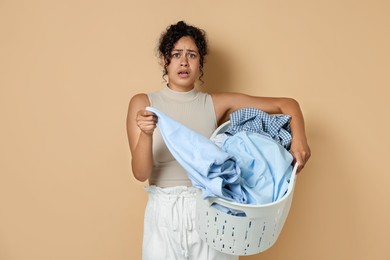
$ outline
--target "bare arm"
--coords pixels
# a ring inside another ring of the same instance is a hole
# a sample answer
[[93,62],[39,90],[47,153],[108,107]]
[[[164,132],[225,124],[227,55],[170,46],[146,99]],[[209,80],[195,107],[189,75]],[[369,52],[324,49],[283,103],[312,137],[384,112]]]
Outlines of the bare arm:
[[153,164],[152,143],[152,138],[153,132],[156,127],[157,118],[153,113],[145,110],[145,106],[149,106],[149,101],[146,94],[138,94],[131,99],[129,105],[127,119],[127,131],[129,144],[132,156],[131,166],[135,178],[140,181],[145,181],[151,176]]
[[252,107],[260,109],[270,114],[286,114],[292,117],[290,124],[293,138],[290,151],[293,156],[295,161],[299,163],[298,171],[302,170],[302,169],[310,157],[311,156],[311,152],[307,142],[305,130],[304,119],[299,105],[296,100],[289,98],[281,98],[259,97],[236,93],[218,93],[216,94],[212,94],[212,97],[217,116],[218,124],[221,124],[229,119],[229,114],[241,108]]

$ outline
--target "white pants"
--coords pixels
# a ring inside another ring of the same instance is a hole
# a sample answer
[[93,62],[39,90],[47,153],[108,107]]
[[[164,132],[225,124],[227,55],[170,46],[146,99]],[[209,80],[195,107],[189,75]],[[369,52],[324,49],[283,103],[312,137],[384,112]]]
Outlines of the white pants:
[[228,255],[211,248],[199,238],[195,226],[196,188],[181,186],[169,188],[161,188],[154,186],[150,186],[145,189],[149,192],[149,199],[145,211],[142,259],[146,260],[238,260],[238,256]]

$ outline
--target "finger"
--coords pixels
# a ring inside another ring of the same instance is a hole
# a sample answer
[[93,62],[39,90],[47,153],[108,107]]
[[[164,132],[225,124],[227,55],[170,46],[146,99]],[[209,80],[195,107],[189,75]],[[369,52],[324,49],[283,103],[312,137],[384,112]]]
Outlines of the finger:
[[297,173],[301,172],[303,170],[304,166],[305,165],[299,165],[298,163]]
[[154,124],[141,124],[139,127],[139,129],[143,132],[147,134],[151,134],[153,133],[155,128],[156,128],[156,125]]
[[136,121],[137,125],[155,125],[157,124],[157,120],[151,117],[152,118],[138,118]]
[[294,164],[297,163],[298,165],[297,173],[299,173],[304,167],[305,162],[304,161],[300,153],[298,152],[293,152],[292,154],[294,158]]
[[140,110],[139,112],[138,110],[138,115],[146,117],[147,116],[154,116],[156,115],[152,112],[147,110]]
[[139,122],[143,122],[149,124],[155,124],[157,123],[157,119],[153,116],[149,116],[145,117],[139,117],[138,120]]
[[158,119],[156,115],[155,114],[145,115],[141,113],[137,115],[136,120],[139,121],[151,121],[155,123],[159,122],[158,121]]
[[142,129],[151,129],[156,128],[156,123],[155,121],[145,120],[141,120],[137,122],[138,127]]

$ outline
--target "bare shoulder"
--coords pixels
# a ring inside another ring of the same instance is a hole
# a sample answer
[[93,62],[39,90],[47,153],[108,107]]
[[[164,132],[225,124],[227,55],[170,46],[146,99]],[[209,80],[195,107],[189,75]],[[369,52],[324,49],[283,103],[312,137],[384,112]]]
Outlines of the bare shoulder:
[[143,93],[137,93],[139,94],[135,94],[130,100],[130,104],[145,104],[149,105],[149,100],[147,94]]
[[130,99],[128,107],[127,120],[128,131],[129,130],[134,130],[134,132],[138,132],[134,129],[137,129],[135,124],[136,120],[135,120],[137,112],[144,109],[146,109],[144,108],[150,105],[150,103],[147,94],[141,93],[135,95]]
[[143,93],[140,93],[135,95],[130,99],[129,106],[129,111],[131,110],[135,110],[137,111],[146,107],[150,105],[150,103],[147,94]]
[[128,122],[135,122],[135,118],[138,111],[141,110],[146,109],[144,108],[150,105],[150,103],[147,94],[141,93],[135,95],[130,99],[128,107],[128,113],[127,118],[128,116]]

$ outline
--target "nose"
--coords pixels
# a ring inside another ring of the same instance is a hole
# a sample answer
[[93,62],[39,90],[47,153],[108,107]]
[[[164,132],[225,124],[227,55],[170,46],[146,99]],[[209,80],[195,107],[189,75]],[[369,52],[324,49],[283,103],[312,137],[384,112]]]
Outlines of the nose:
[[182,66],[187,67],[188,65],[188,59],[186,55],[184,55],[181,57],[180,64]]

